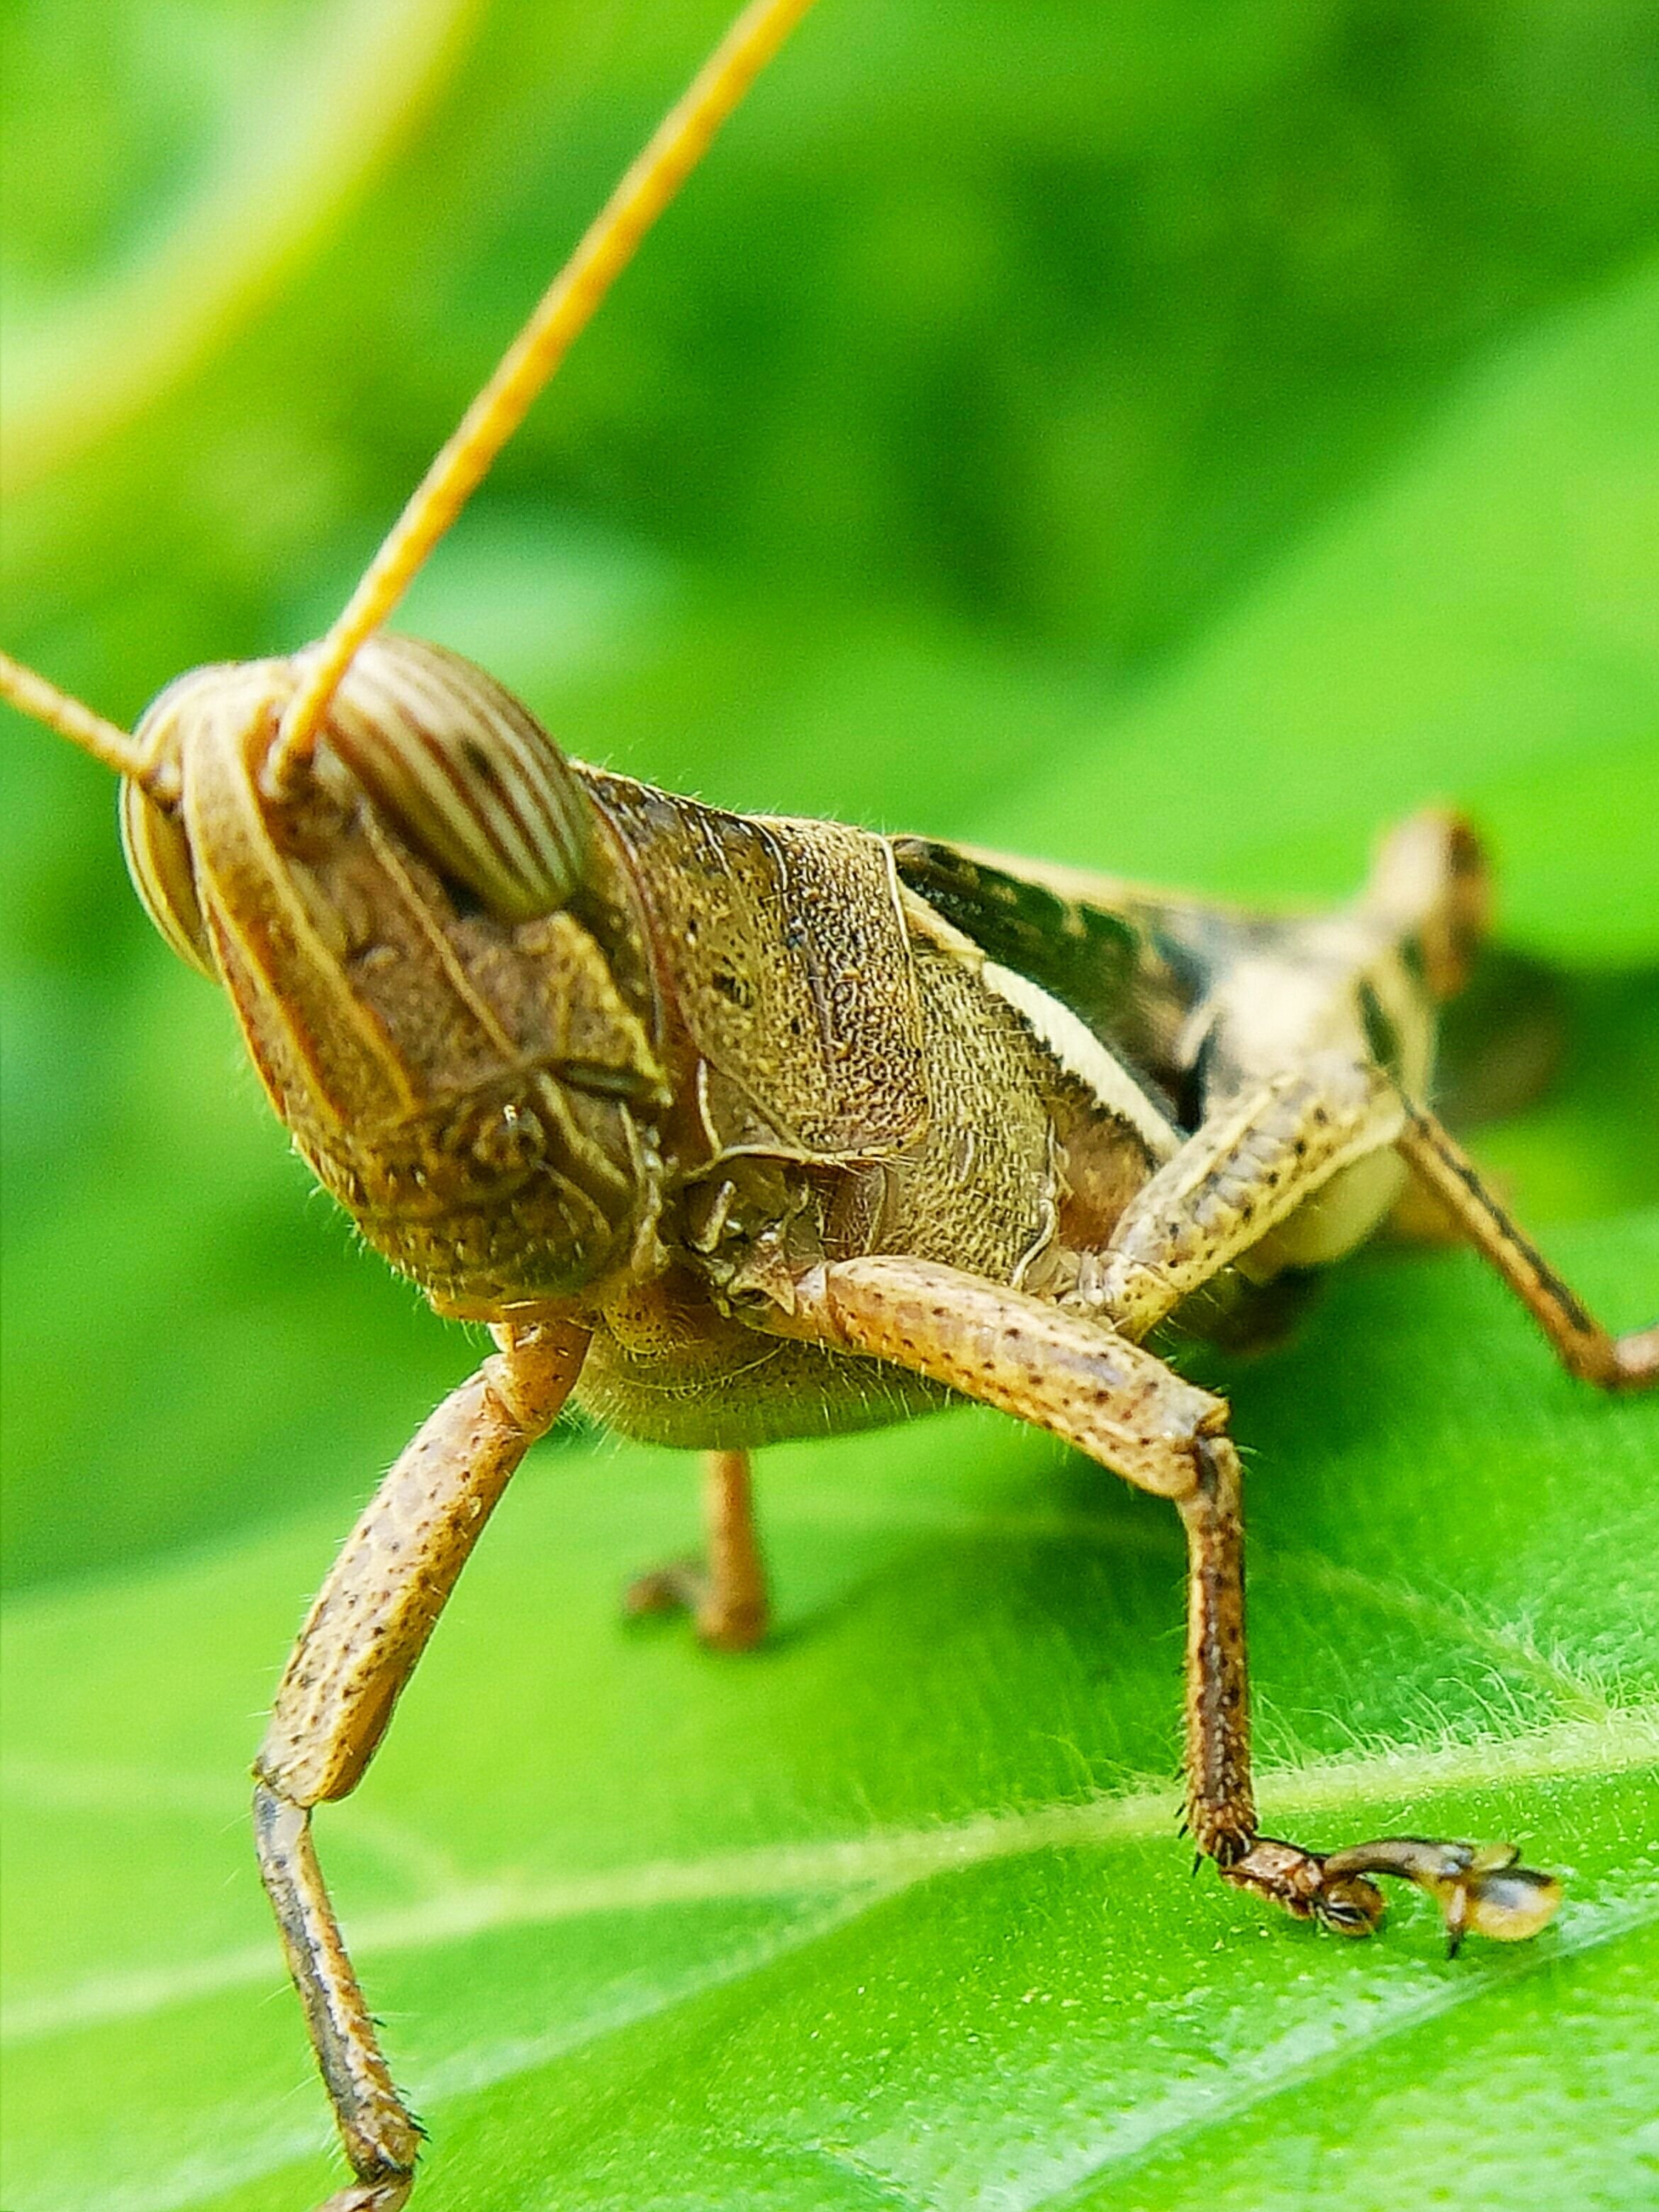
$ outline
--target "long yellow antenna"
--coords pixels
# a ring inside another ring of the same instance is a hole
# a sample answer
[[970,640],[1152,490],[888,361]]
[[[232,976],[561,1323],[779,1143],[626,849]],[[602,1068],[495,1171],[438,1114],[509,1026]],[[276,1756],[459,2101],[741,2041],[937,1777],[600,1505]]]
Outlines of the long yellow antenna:
[[290,701],[264,771],[267,786],[280,792],[310,757],[319,723],[355,653],[392,611],[428,556],[449,527],[654,222],[672,200],[753,80],[813,0],[750,0],[627,173],[426,473],[324,641],[305,680]]
[[120,774],[149,788],[155,780],[157,771],[132,737],[9,655],[0,652],[0,696],[27,714],[58,732]]

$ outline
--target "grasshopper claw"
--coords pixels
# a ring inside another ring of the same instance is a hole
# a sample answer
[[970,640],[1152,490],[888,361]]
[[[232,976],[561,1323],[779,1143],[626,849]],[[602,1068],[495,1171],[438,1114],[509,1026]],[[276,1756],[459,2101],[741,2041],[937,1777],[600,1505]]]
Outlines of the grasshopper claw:
[[643,1573],[630,1582],[623,1595],[623,1616],[630,1620],[649,1619],[684,1611],[696,1613],[705,1595],[708,1577],[701,1562],[689,1557]]
[[1392,1872],[1414,1882],[1439,1901],[1446,1925],[1449,1955],[1455,1955],[1466,1934],[1474,1932],[1503,1942],[1525,1940],[1538,1933],[1559,1909],[1563,1888],[1558,1878],[1518,1864],[1518,1850],[1509,1844],[1480,1845],[1407,1838],[1363,1847],[1332,1856],[1342,1868],[1358,1863],[1371,1871]]
[[1563,1892],[1559,1879],[1538,1870],[1514,1864],[1456,1886],[1449,1897],[1442,1899],[1447,1923],[1449,1956],[1455,1956],[1465,1932],[1471,1930],[1498,1942],[1525,1941],[1545,1927],[1560,1905]]
[[630,1620],[653,1619],[682,1611],[691,1614],[699,1641],[714,1651],[735,1652],[750,1650],[763,1640],[768,1626],[763,1595],[744,1591],[723,1592],[700,1561],[688,1559],[643,1574],[628,1586],[623,1601],[624,1617]]
[[1659,1382],[1659,1322],[1646,1329],[1632,1333],[1615,1340],[1613,1387],[1628,1389],[1649,1387]]
[[1449,1955],[1455,1956],[1465,1935],[1473,1932],[1498,1942],[1526,1941],[1540,1931],[1558,1911],[1564,1890],[1558,1877],[1518,1864],[1518,1850],[1510,1844],[1483,1844],[1407,1837],[1386,1839],[1327,1856],[1323,1864],[1326,1878],[1341,1880],[1381,1872],[1410,1881],[1437,1899],[1447,1930]]

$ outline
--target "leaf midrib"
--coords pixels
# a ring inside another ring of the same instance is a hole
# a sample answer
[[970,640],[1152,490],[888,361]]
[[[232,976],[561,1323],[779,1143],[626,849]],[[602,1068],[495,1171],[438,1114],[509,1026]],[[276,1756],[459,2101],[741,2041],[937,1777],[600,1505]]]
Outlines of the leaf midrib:
[[[412,1905],[349,1918],[353,1954],[365,1957],[471,1940],[482,1935],[608,1912],[816,1894],[890,1896],[935,1875],[1045,1850],[1152,1839],[1171,1832],[1177,1796],[1173,1787],[1006,1813],[982,1813],[953,1823],[669,1860],[534,1883],[474,1883],[438,1891]],[[1333,1814],[1346,1806],[1491,1786],[1612,1775],[1659,1759],[1659,1706],[1622,1712],[1604,1722],[1566,1721],[1515,1737],[1314,1761],[1262,1776],[1273,1817]],[[0,2030],[0,2047],[23,2045],[123,2018],[140,2018],[200,1997],[279,1979],[273,1947],[247,1945],[174,1966],[98,1978],[13,2003]]]

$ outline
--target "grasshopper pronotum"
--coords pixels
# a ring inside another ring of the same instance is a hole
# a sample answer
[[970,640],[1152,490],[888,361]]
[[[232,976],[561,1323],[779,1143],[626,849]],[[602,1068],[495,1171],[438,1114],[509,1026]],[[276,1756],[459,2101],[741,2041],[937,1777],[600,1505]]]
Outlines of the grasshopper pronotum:
[[746,1455],[773,1437],[902,1418],[958,1392],[1035,1421],[1177,1509],[1188,1541],[1188,1819],[1198,1846],[1233,1884],[1351,1934],[1377,1924],[1379,1873],[1411,1879],[1442,1901],[1450,1936],[1527,1937],[1551,1917],[1559,1888],[1503,1848],[1395,1837],[1322,1855],[1260,1832],[1249,1768],[1239,1468],[1224,1406],[1142,1347],[1161,1322],[1248,1330],[1278,1278],[1337,1258],[1378,1223],[1410,1175],[1425,1182],[1530,1309],[1569,1369],[1605,1388],[1659,1378],[1659,1328],[1613,1339],[1583,1312],[1425,1106],[1436,1003],[1456,989],[1483,920],[1484,870],[1471,833],[1452,816],[1419,815],[1395,833],[1355,905],[1317,920],[1277,923],[981,852],[807,823],[742,820],[572,763],[483,672],[379,627],[647,226],[807,0],[757,0],[633,172],[439,461],[328,640],[289,659],[198,671],[167,689],[131,736],[8,662],[6,696],[122,773],[128,856],[142,896],[173,948],[226,987],[270,1098],[324,1183],[441,1311],[490,1324],[499,1349],[422,1427],[350,1537],[295,1648],[258,1763],[256,1825],[262,1867],[355,2176],[335,2212],[400,2206],[410,2189],[419,2130],[394,2090],[311,1849],[311,1810],[356,1785],[476,1537],[520,1459],[572,1392],[616,1427],[709,1452],[710,1547],[706,1574],[647,1577],[640,1605],[691,1600],[709,1642],[740,1646],[764,1626]]

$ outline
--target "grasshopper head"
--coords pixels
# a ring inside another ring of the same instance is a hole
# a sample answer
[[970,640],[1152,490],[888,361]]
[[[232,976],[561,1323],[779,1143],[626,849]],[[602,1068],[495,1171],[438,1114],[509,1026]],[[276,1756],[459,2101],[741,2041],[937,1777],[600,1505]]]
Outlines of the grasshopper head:
[[637,247],[811,0],[750,0],[621,181],[427,471],[322,643],[289,659],[202,668],[168,687],[132,737],[0,650],[0,696],[122,774],[125,849],[142,898],[173,948],[225,984],[267,1091],[304,1154],[380,1249],[447,1310],[490,1319],[507,1308],[568,1300],[610,1277],[651,1265],[660,1171],[652,1121],[672,1103],[655,1044],[661,1021],[642,911],[618,842],[569,765],[527,714],[478,669],[380,629]]
[[482,671],[439,648],[381,633],[362,647],[333,699],[317,746],[299,773],[274,789],[269,761],[283,709],[306,672],[307,656],[204,668],[178,679],[151,704],[136,735],[154,775],[122,785],[122,826],[129,866],[145,906],[173,950],[226,985],[263,1084],[302,1153],[379,1249],[447,1310],[482,1314],[576,1293],[625,1266],[654,1218],[658,1170],[653,1121],[666,1098],[641,922],[608,833],[578,775],[526,710]]

